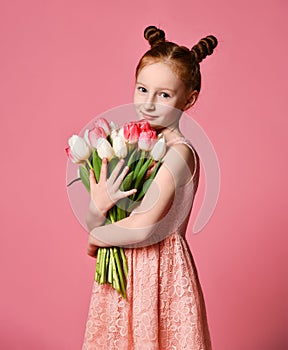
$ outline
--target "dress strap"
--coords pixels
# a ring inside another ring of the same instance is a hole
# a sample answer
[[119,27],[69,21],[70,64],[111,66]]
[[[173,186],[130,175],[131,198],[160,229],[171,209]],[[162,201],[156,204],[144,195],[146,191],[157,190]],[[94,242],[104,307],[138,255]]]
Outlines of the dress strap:
[[166,142],[166,144],[169,148],[170,147],[175,144],[180,144],[178,143],[186,144],[191,150],[193,155],[194,161],[195,166],[194,169],[191,179],[188,183],[193,179],[200,165],[199,157],[190,140],[189,140],[184,137],[178,137]]

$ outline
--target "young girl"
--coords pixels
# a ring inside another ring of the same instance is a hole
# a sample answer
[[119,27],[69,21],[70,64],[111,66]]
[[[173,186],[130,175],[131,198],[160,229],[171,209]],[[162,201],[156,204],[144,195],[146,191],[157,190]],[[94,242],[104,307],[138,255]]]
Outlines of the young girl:
[[127,300],[108,285],[99,285],[94,283],[86,329],[83,350],[90,349],[161,350],[210,350],[211,345],[203,296],[194,260],[184,237],[198,184],[200,164],[198,155],[193,147],[180,131],[179,122],[182,112],[193,106],[199,94],[201,81],[199,64],[207,55],[211,55],[218,41],[213,35],[202,39],[190,49],[165,40],[165,33],[153,26],[145,28],[144,35],[152,48],[144,54],[137,67],[134,101],[139,119],[148,120],[152,127],[164,136],[168,147],[162,164],[153,182],[139,206],[133,211],[129,217],[110,225],[103,225],[107,211],[120,199],[133,194],[136,190],[121,192],[119,188],[127,172],[127,168],[121,171],[124,162],[119,162],[109,178],[107,178],[107,160],[103,158],[100,180],[97,185],[92,171],[90,175],[91,199],[86,222],[90,233],[89,240],[88,255],[96,256],[97,247],[124,246],[128,265]]

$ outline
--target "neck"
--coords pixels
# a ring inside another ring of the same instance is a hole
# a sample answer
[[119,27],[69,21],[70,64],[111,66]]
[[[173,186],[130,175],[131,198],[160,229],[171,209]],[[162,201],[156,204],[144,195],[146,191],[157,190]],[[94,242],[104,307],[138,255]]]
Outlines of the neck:
[[157,131],[158,135],[161,132],[167,142],[179,137],[184,137],[182,133],[180,132],[179,125],[172,127],[167,127],[162,129],[158,129]]

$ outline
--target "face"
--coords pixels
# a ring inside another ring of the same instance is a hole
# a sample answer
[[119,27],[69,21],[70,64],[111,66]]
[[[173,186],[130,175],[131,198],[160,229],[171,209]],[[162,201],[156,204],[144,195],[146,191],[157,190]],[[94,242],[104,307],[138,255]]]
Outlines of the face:
[[162,62],[158,62],[150,65],[144,66],[138,75],[135,87],[134,98],[134,102],[139,119],[147,119],[153,128],[165,128],[169,127],[173,128],[177,127],[180,118],[183,111],[189,108],[195,101],[191,102],[191,94],[188,94],[187,90],[182,80],[178,78],[168,65]]

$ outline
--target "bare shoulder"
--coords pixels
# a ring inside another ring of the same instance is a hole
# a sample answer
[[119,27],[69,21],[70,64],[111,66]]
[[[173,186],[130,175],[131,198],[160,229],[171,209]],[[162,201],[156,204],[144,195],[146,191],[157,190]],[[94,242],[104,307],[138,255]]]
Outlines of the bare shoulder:
[[180,185],[187,183],[191,178],[195,171],[197,166],[198,158],[199,158],[197,153],[194,149],[194,154],[190,147],[184,143],[178,143],[171,146],[168,150],[164,158],[164,162],[171,172],[177,176],[178,181],[176,182]]

